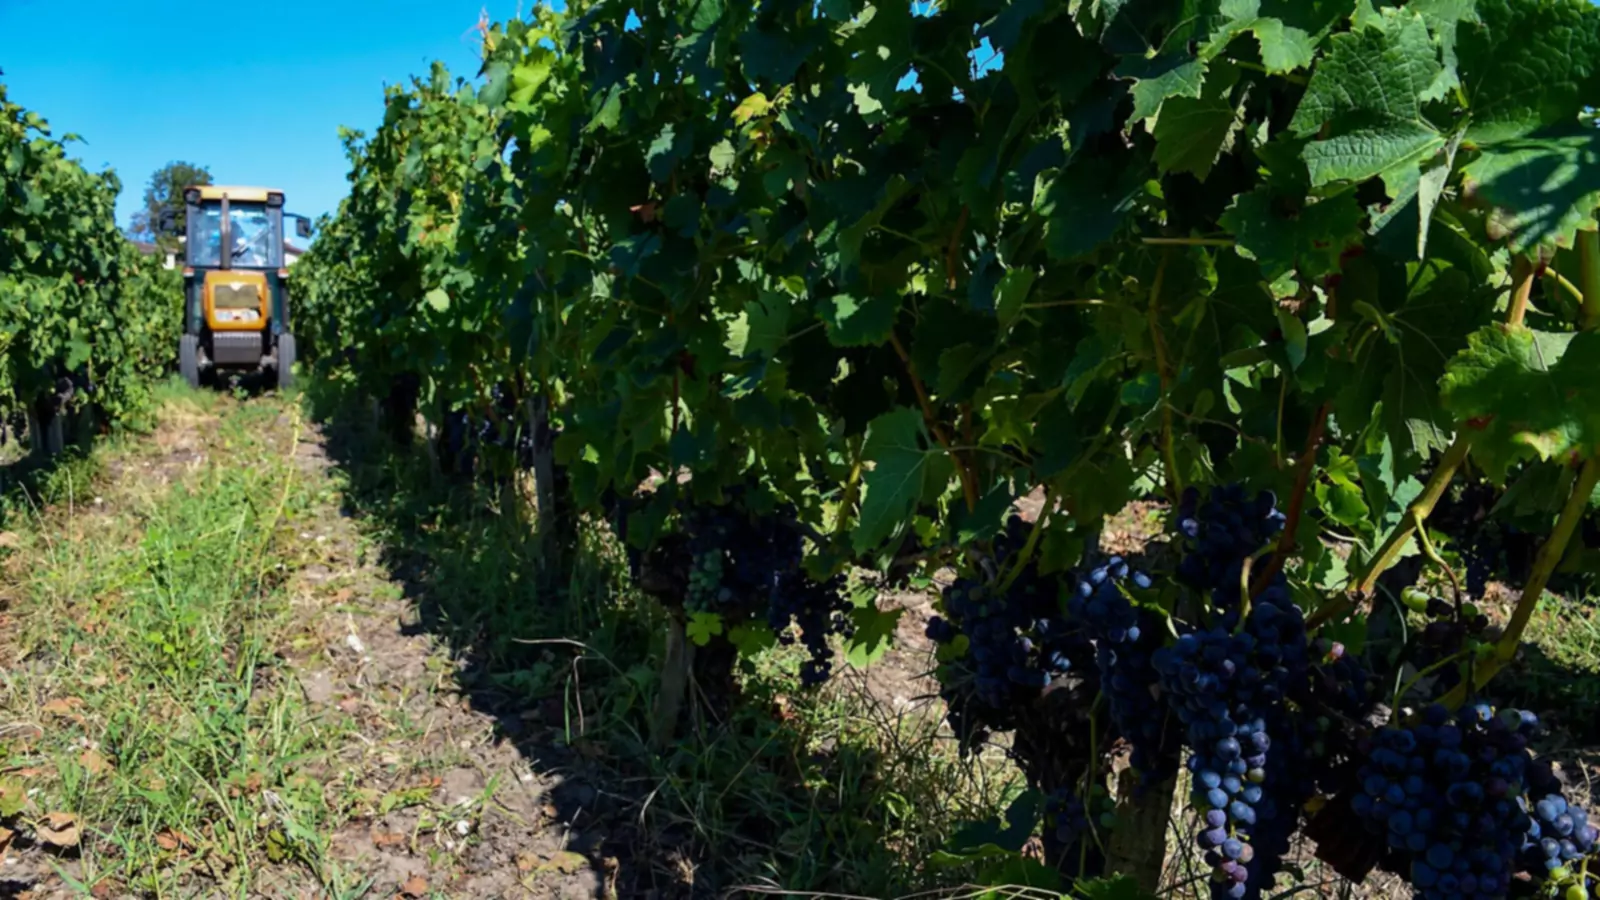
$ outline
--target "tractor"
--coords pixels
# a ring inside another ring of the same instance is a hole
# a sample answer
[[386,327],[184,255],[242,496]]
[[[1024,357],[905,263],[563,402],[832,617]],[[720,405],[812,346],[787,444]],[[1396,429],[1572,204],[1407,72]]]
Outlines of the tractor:
[[251,187],[199,185],[184,189],[184,226],[180,232],[174,210],[161,215],[160,230],[168,235],[183,233],[185,245],[183,329],[179,350],[180,373],[190,386],[199,387],[202,375],[226,372],[273,374],[280,389],[291,386],[296,343],[290,329],[289,271],[285,262],[284,218],[294,218],[299,237],[310,237],[310,219],[285,213],[282,191]]

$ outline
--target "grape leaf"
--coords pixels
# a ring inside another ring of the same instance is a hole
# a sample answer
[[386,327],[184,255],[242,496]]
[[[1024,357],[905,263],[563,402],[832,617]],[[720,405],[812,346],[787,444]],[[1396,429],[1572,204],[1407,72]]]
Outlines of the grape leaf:
[[1221,55],[1232,41],[1246,33],[1253,33],[1258,43],[1263,66],[1272,74],[1283,74],[1312,65],[1317,41],[1302,29],[1284,23],[1281,19],[1261,14],[1261,0],[1223,0],[1218,11],[1225,20],[1208,39],[1201,52],[1202,58],[1209,60]]
[[836,346],[865,346],[883,343],[888,337],[900,308],[899,297],[879,292],[863,298],[852,294],[838,294],[819,303],[819,313],[826,326],[829,339]]
[[1157,144],[1154,154],[1155,161],[1163,172],[1190,172],[1202,181],[1206,179],[1216,161],[1231,148],[1234,135],[1243,121],[1239,111],[1225,98],[1192,98],[1180,97],[1167,102],[1153,130]]
[[876,417],[868,426],[862,457],[871,467],[864,476],[865,494],[852,540],[857,552],[865,552],[893,535],[898,527],[907,522],[923,497],[932,488],[941,488],[948,483],[953,470],[951,462],[943,450],[935,445],[925,426],[920,412],[905,407]]
[[1149,58],[1140,56],[1126,58],[1114,71],[1118,77],[1134,81],[1131,91],[1134,101],[1134,110],[1128,121],[1132,125],[1158,114],[1167,99],[1177,97],[1199,98],[1201,94],[1205,76],[1205,64],[1197,58],[1179,54],[1170,54]]
[[1507,140],[1482,149],[1480,156],[1463,169],[1470,191],[1506,212],[1512,248],[1519,251],[1540,245],[1571,245],[1576,230],[1593,220],[1595,211],[1600,202],[1600,133],[1592,128],[1576,126],[1568,129]]
[[1392,9],[1383,11],[1376,26],[1333,36],[1328,54],[1319,62],[1289,127],[1294,133],[1308,137],[1328,126],[1328,137],[1308,143],[1303,154],[1314,187],[1341,180],[1363,180],[1403,166],[1412,166],[1432,156],[1445,145],[1445,137],[1422,116],[1422,98],[1442,70],[1438,52],[1421,17]]
[[720,615],[715,613],[699,612],[693,612],[685,626],[685,635],[691,639],[697,646],[706,646],[712,638],[723,633],[723,623]]
[[1057,177],[1046,194],[1039,210],[1047,219],[1046,240],[1050,254],[1057,259],[1070,259],[1088,253],[1110,238],[1133,207],[1133,200],[1142,183],[1136,165],[1118,169],[1113,161],[1104,157],[1079,160]]
[[1264,277],[1269,281],[1298,268],[1304,276],[1315,276],[1335,270],[1340,252],[1361,240],[1360,224],[1364,213],[1352,195],[1346,193],[1310,204],[1297,212],[1287,213],[1280,209],[1280,201],[1270,187],[1262,187],[1239,196],[1218,221],[1234,234],[1238,252],[1259,262]]
[[1441,385],[1442,403],[1474,434],[1473,457],[1496,482],[1503,482],[1512,464],[1533,458],[1548,460],[1575,451],[1588,457],[1600,446],[1600,341],[1600,333],[1554,333],[1493,324],[1473,333],[1466,348],[1451,360]]
[[1480,0],[1476,5],[1478,22],[1460,27],[1456,49],[1471,119],[1468,138],[1482,144],[1519,137],[1544,127],[1572,124],[1592,96],[1593,79],[1600,64],[1600,11],[1584,0]]
[[857,668],[865,668],[884,656],[892,646],[899,620],[904,613],[903,609],[882,610],[871,604],[857,606],[849,613],[855,629],[845,646],[845,655],[848,663]]

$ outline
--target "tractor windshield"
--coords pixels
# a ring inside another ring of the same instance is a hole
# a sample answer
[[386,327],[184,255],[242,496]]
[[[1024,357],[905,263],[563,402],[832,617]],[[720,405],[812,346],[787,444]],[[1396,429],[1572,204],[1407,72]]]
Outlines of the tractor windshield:
[[[230,202],[229,217],[230,266],[242,268],[276,268],[283,264],[283,240],[281,232],[281,219],[272,215],[264,204]],[[203,204],[188,237],[190,265],[214,267],[222,265],[222,215],[220,202],[208,202]]]

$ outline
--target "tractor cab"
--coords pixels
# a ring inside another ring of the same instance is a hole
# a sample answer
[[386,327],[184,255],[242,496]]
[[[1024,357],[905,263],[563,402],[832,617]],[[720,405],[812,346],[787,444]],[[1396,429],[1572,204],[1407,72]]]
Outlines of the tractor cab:
[[[180,370],[190,385],[198,386],[202,374],[226,370],[272,372],[281,388],[292,382],[291,369],[295,354],[294,339],[290,331],[289,272],[285,265],[284,193],[265,188],[202,185],[184,189],[184,331],[180,345]],[[299,235],[309,236],[309,220],[295,215]],[[177,230],[171,216],[163,218],[162,230],[170,233]]]

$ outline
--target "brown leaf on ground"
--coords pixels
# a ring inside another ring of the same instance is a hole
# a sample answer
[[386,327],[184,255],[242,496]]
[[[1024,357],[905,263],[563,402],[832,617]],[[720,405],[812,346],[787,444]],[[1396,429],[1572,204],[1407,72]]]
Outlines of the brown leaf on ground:
[[169,829],[156,835],[156,841],[162,849],[170,852],[181,849],[193,849],[195,845],[192,840],[183,834]]
[[81,831],[76,816],[70,813],[60,812],[53,812],[45,815],[36,827],[37,836],[42,842],[60,848],[69,848],[77,846],[81,840]]
[[21,539],[20,535],[14,532],[6,531],[0,533],[0,548],[9,549],[13,549],[21,545]]
[[420,875],[412,875],[400,888],[401,894],[407,897],[414,898],[419,898],[424,896],[428,890],[428,884],[425,878]]
[[78,697],[54,698],[41,707],[43,712],[61,716],[71,715],[75,710],[83,706],[83,701]]
[[374,831],[371,836],[372,843],[378,848],[400,847],[405,846],[408,840],[406,835],[401,833]]
[[15,837],[15,832],[0,825],[0,854],[4,854]]
[[111,898],[118,896],[119,886],[110,880],[102,880],[94,885],[90,890],[90,895],[98,900],[111,900]]
[[334,603],[343,603],[348,601],[353,597],[354,593],[350,588],[344,588],[335,592],[332,598]]
[[79,756],[79,762],[89,774],[96,776],[102,775],[114,770],[114,766],[101,754],[97,750],[87,749]]

